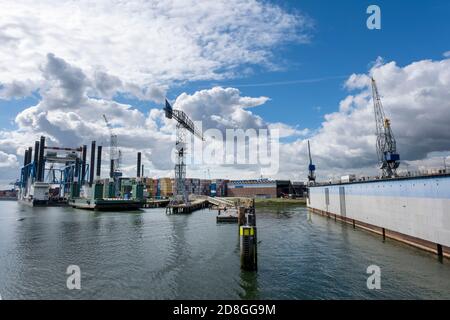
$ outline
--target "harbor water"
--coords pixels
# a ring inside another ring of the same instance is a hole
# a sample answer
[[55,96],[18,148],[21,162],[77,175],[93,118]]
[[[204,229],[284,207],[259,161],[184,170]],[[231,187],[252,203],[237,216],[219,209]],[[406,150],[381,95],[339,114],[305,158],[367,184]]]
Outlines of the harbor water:
[[[216,211],[203,210],[187,215],[165,215],[165,209],[146,209],[135,212],[97,212],[66,208],[31,208],[12,201],[0,201],[0,294],[3,299],[414,299],[450,299],[450,260],[439,261],[434,255],[391,240],[382,241],[381,237],[323,217],[309,214],[305,207],[277,207],[257,208],[258,244],[258,273],[240,271],[238,228],[236,224],[216,224]],[[81,290],[69,290],[66,285],[67,277],[66,271],[69,265],[78,265],[81,271]],[[367,268],[371,265],[379,266],[381,271],[381,290],[370,290],[367,286]]]

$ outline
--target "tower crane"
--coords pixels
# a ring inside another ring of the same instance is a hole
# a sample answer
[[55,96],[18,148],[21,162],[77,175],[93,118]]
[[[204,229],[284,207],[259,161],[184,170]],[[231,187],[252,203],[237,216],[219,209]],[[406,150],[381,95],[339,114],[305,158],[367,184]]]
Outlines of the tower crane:
[[372,77],[371,81],[372,85],[372,90],[376,127],[376,136],[377,140],[376,144],[378,159],[383,178],[388,178],[397,176],[396,171],[400,164],[400,156],[397,152],[396,147],[396,141],[391,128],[390,121],[385,115],[381,100],[375,80]]
[[310,142],[308,139],[308,149],[309,159],[309,163],[308,170],[309,168],[308,180],[309,184],[314,184],[316,178],[315,175],[315,166],[312,162],[312,160],[310,148]]
[[186,144],[186,130],[204,142],[203,134],[195,126],[192,120],[181,110],[173,109],[169,102],[166,100],[164,109],[166,118],[170,119],[174,119],[177,121],[176,130],[176,143],[177,161],[175,167],[175,179],[177,200],[179,200],[187,204],[189,201],[185,183],[186,175],[185,152]]
[[110,134],[110,178],[112,178],[114,182],[116,196],[118,196],[119,188],[119,179],[122,175],[119,169],[120,169],[121,152],[118,148],[117,143],[118,139],[117,135],[113,133],[112,127],[107,118],[105,114],[103,114],[103,117]]

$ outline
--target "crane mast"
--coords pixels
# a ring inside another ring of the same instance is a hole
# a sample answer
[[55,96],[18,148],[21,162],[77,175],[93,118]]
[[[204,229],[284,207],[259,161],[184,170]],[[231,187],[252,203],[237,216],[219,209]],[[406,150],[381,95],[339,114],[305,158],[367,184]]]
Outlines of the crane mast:
[[387,178],[394,177],[397,175],[396,170],[399,166],[400,162],[400,157],[396,149],[396,141],[391,128],[390,119],[386,118],[381,100],[375,80],[371,78],[372,86],[372,90],[376,128],[376,145],[378,160],[382,173],[382,177]]
[[110,178],[112,178],[114,182],[115,190],[115,195],[118,196],[119,192],[119,179],[122,175],[119,169],[120,169],[121,152],[118,148],[118,139],[117,135],[113,133],[112,127],[107,118],[105,114],[103,114],[103,117],[110,134]]
[[310,142],[308,139],[308,149],[309,159],[309,163],[308,170],[309,168],[308,180],[309,184],[314,184],[315,180],[316,180],[315,173],[315,166],[312,162],[312,160],[310,148]]
[[202,140],[204,140],[203,135],[195,126],[191,119],[182,111],[174,109],[166,99],[164,109],[166,118],[170,119],[174,119],[177,121],[176,130],[176,142],[177,162],[175,166],[175,179],[177,200],[187,204],[189,201],[185,183],[186,175],[185,152],[186,144],[186,130]]

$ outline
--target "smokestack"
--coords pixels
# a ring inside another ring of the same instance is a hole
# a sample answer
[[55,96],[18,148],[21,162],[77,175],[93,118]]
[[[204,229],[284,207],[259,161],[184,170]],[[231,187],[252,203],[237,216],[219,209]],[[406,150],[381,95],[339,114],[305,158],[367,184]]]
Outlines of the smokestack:
[[96,175],[97,179],[100,178],[101,172],[101,162],[102,150],[102,146],[98,146],[97,149],[97,168]]
[[45,168],[44,158],[45,138],[46,137],[42,136],[40,138],[39,152],[38,169],[37,171],[38,177],[37,181],[41,182],[43,181]]
[[137,155],[137,177],[139,178],[141,175],[141,152],[138,152]]
[[89,171],[90,175],[89,180],[89,186],[92,186],[94,178],[94,174],[95,158],[95,153],[96,141],[92,141],[91,148],[91,157]]
[[86,167],[86,162],[87,150],[87,146],[85,145],[83,145],[82,150],[82,156],[81,173],[81,183],[83,186],[85,181]]

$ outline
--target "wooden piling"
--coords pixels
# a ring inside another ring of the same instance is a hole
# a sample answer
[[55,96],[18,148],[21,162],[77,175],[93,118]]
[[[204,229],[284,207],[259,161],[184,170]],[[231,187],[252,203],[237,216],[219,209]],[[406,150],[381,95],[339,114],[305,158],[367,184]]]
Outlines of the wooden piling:
[[440,259],[444,258],[443,257],[443,249],[441,244],[437,244],[437,254]]
[[246,220],[245,222],[245,207],[238,207],[238,225],[239,227],[245,224]]

